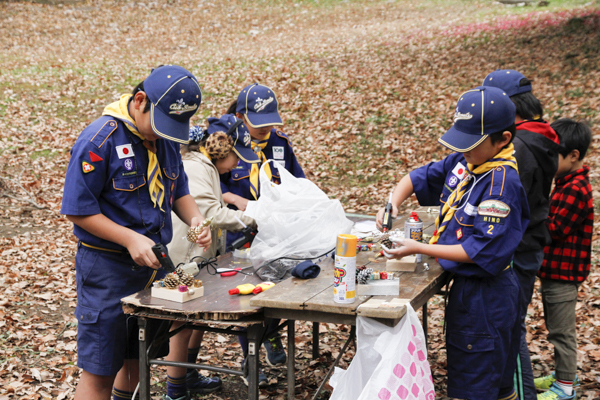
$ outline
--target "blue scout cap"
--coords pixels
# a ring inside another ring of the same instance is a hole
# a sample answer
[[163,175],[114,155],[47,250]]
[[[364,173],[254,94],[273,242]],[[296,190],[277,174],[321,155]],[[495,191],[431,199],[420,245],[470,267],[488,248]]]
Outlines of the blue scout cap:
[[170,65],[165,65],[153,69],[149,76],[144,80],[144,90],[151,102],[150,116],[152,128],[155,134],[163,138],[187,145],[189,138],[189,120],[196,112],[201,102],[201,93],[200,86],[193,74],[180,66]]
[[532,91],[532,87],[531,83],[521,86],[520,85],[520,81],[526,77],[516,70],[501,70],[499,69],[487,75],[483,82],[482,86],[487,86],[499,88],[505,91],[509,97],[519,94]]
[[227,114],[219,118],[212,117],[207,119],[209,126],[208,124],[207,132],[209,135],[220,131],[228,134],[233,139],[234,145],[233,149],[239,158],[245,162],[251,163],[255,163],[259,162],[259,158],[251,148],[251,137],[249,132],[245,128],[241,120],[231,114]]
[[275,93],[268,87],[254,83],[244,88],[240,93],[237,100],[237,105],[236,112],[243,114],[247,117],[248,123],[254,128],[258,128],[268,126],[283,125],[281,118],[278,112],[278,102]]
[[501,131],[514,124],[517,109],[505,91],[494,87],[484,87],[480,86],[461,95],[458,101],[454,117],[454,124],[438,141],[443,145],[457,152],[466,152],[472,150],[485,140],[490,134]]

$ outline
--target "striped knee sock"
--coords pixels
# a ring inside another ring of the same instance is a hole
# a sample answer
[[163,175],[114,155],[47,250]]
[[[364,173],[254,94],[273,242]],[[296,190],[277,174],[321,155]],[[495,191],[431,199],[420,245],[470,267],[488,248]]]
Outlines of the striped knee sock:
[[[188,348],[187,361],[189,363],[196,363],[198,355],[200,349],[199,347],[197,348]],[[189,373],[195,370],[193,369],[189,369],[188,367],[187,372],[188,373]]]
[[513,386],[508,388],[504,388],[500,389],[498,397],[498,400],[517,400],[518,398],[517,394]]
[[[129,392],[120,390],[115,388],[113,388],[112,393],[112,399],[115,400],[132,400],[133,392]],[[140,394],[136,395],[136,399],[139,399],[139,395]]]
[[186,378],[185,376],[178,378],[174,378],[170,376],[167,376],[167,394],[171,399],[175,400],[186,396],[187,392]]

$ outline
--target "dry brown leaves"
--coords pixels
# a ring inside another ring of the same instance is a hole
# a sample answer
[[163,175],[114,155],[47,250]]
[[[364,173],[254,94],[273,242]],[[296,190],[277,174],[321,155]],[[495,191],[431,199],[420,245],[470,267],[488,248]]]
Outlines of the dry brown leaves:
[[[450,126],[453,109],[460,93],[479,84],[487,73],[497,68],[515,68],[534,79],[535,94],[543,101],[549,121],[563,116],[587,118],[594,128],[594,143],[588,156],[596,199],[600,199],[599,185],[600,95],[598,17],[594,7],[546,11],[509,9],[487,2],[332,1],[311,2],[234,0],[229,2],[166,0],[135,2],[91,0],[49,4],[26,2],[0,2],[0,329],[0,399],[72,398],[79,371],[76,365],[75,279],[73,261],[75,246],[70,224],[59,213],[69,150],[82,128],[99,116],[104,106],[132,88],[158,64],[177,63],[193,71],[203,85],[204,105],[194,122],[222,114],[244,85],[256,81],[271,86],[278,94],[287,131],[306,174],[331,196],[340,199],[348,212],[373,212],[382,206],[394,184],[411,169],[448,154],[435,140]],[[584,399],[600,398],[598,331],[600,311],[600,276],[596,270],[581,288],[578,312],[580,369]],[[299,324],[297,376],[299,398],[309,398],[348,335],[348,328],[332,325],[323,326],[322,355],[317,361],[310,357],[310,324]],[[551,346],[547,343],[540,300],[536,294],[530,311],[528,328],[536,375],[546,373],[553,368]],[[441,323],[444,315],[440,297],[430,301],[430,358],[439,395],[445,393],[445,354]],[[203,361],[233,366],[241,362],[235,342],[208,334]],[[261,392],[265,398],[285,398],[285,368],[266,371],[278,383]],[[224,390],[211,398],[239,398],[245,391],[238,378],[227,377]],[[163,390],[164,373],[158,369],[153,379],[156,396]],[[596,224],[595,241],[598,245],[600,225]],[[344,366],[352,358],[352,349],[344,358]]]

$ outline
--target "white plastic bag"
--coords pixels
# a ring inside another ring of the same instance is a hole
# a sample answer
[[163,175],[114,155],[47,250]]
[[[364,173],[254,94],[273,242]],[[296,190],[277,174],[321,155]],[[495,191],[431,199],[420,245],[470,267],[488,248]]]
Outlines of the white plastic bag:
[[260,170],[260,196],[257,201],[249,203],[245,213],[257,222],[258,232],[251,246],[249,255],[254,266],[258,267],[280,257],[301,257],[312,260],[335,247],[337,235],[350,232],[353,222],[347,219],[341,204],[338,200],[332,200],[310,180],[303,178],[297,178],[273,160],[268,160],[271,164],[271,168],[278,167],[281,181],[279,185],[273,184],[267,177],[263,165]]
[[429,364],[427,360],[427,351],[425,345],[424,335],[420,322],[413,308],[408,303],[405,317],[394,327],[389,327],[372,319],[363,317],[357,317],[357,352],[347,371],[337,368],[328,383],[335,388],[329,400],[371,400],[375,399],[388,400],[435,400],[434,387]]

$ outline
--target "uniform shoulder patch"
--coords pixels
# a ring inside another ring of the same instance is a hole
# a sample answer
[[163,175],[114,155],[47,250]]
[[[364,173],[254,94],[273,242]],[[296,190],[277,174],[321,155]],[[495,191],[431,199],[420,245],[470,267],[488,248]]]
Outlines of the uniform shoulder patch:
[[493,217],[506,218],[509,214],[511,210],[509,206],[503,202],[498,200],[486,200],[479,204],[478,209],[478,214],[482,216],[488,216]]
[[95,134],[90,141],[92,143],[98,148],[101,148],[102,146],[114,131],[117,129],[118,125],[114,119],[110,118],[104,124]]

